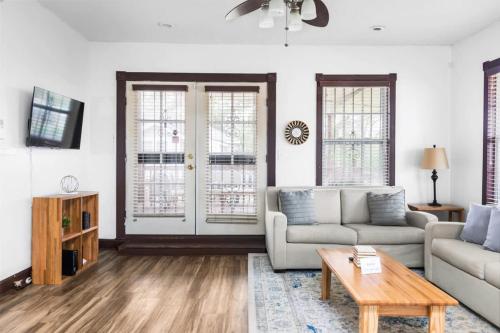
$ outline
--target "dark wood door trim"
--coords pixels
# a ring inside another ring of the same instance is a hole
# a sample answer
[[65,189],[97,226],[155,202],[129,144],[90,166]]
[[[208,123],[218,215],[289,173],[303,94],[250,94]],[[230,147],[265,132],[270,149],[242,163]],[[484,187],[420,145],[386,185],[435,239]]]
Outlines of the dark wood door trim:
[[118,74],[117,77],[117,102],[116,137],[116,222],[116,239],[125,239],[126,200],[126,80],[120,79]]
[[169,82],[268,82],[268,74],[235,73],[170,73],[148,72],[135,72],[117,71],[117,80],[132,81],[146,81]]
[[116,247],[120,254],[135,255],[205,255],[209,254],[226,255],[233,255],[253,253],[266,253],[265,239],[265,235],[165,235],[127,235],[124,241]]
[[276,152],[276,83],[277,77],[276,73],[257,74],[241,73],[165,73],[143,72],[134,72],[116,71],[117,90],[116,103],[117,107],[116,132],[116,239],[121,240],[125,239],[126,199],[125,195],[126,183],[126,83],[130,81],[171,82],[263,82],[267,84],[267,186],[275,186]]

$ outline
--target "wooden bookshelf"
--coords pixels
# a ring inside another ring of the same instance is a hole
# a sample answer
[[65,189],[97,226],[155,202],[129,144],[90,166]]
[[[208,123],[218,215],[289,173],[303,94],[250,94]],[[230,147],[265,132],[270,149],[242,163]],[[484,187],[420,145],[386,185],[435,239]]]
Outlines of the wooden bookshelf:
[[[77,275],[98,261],[99,194],[95,192],[78,192],[77,194],[61,195],[53,195],[33,198],[32,213],[32,276],[34,284],[59,284],[71,278],[71,276],[62,276],[62,249],[78,250],[78,268]],[[90,228],[82,230],[82,212],[90,212]],[[63,228],[62,223],[63,217],[68,217],[71,223],[68,228]]]

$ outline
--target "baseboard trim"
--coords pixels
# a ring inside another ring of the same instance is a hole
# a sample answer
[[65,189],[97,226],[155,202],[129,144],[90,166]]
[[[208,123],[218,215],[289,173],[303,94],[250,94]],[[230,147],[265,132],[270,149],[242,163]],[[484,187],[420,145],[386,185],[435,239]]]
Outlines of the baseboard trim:
[[123,243],[123,240],[115,239],[99,239],[99,249],[115,249],[117,250],[119,246]]
[[128,235],[125,239],[123,243],[118,246],[119,254],[132,255],[229,255],[242,255],[250,253],[266,253],[265,239],[265,235],[161,235]]
[[8,277],[5,279],[0,281],[0,294],[6,292],[11,289],[13,288],[13,282],[17,280],[23,279],[24,280],[31,275],[32,268],[30,267],[29,267],[13,275]]

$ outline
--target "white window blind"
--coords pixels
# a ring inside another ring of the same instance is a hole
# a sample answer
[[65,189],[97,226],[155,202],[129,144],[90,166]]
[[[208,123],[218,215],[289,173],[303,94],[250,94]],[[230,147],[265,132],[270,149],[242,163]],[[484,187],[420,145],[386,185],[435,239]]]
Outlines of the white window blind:
[[139,217],[184,216],[185,212],[185,169],[184,165],[185,143],[185,113],[186,91],[161,91],[139,90],[134,92],[132,99],[127,103],[134,103],[136,112],[133,141],[134,155],[130,161],[133,165],[135,181],[133,191],[133,198],[134,216]]
[[497,103],[500,99],[500,90],[498,87],[500,80],[500,73],[495,73],[497,74],[488,75],[487,80],[486,95],[487,99],[486,104],[486,112],[485,117],[487,117],[486,121],[485,136],[485,151],[486,155],[485,160],[485,173],[482,177],[486,177],[485,182],[485,187],[483,196],[483,200],[485,204],[497,205],[499,202],[500,171],[498,167],[500,165],[499,156],[499,150],[500,144],[499,140],[500,136],[500,125],[499,113],[497,109]]
[[322,148],[322,186],[381,185],[390,185],[390,117],[389,88],[385,86],[377,87],[334,87],[328,86],[323,88],[323,125]]
[[232,92],[228,91],[218,92],[212,91],[208,92],[209,104],[207,127],[206,170],[206,199],[207,221],[221,220],[225,218],[242,219],[255,219],[257,212],[257,92]]

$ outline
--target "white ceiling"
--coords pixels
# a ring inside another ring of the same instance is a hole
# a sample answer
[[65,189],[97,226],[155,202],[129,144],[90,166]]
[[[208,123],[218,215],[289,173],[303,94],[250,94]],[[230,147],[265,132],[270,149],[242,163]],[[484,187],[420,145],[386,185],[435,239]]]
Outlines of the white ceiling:
[[[257,27],[258,13],[256,12],[227,23],[224,18],[225,14],[243,0],[37,0],[91,41],[114,42],[147,42],[223,44],[282,44],[284,39],[283,18],[278,21],[275,28],[270,30],[262,30]],[[479,31],[494,22],[500,20],[500,0],[323,0],[330,10],[331,20],[327,28],[320,29],[308,26],[301,32],[290,33],[290,43],[298,44],[423,45],[448,45]],[[387,27],[385,31],[376,33],[368,28],[374,25],[383,25]],[[173,29],[158,28],[158,21],[173,24]]]

